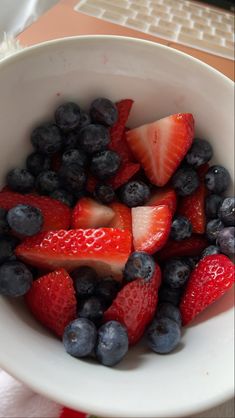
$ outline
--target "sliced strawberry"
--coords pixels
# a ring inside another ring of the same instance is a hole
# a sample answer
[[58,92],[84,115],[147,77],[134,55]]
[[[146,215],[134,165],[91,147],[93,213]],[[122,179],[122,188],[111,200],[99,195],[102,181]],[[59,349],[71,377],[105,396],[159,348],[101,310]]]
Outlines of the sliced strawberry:
[[114,217],[109,225],[109,227],[115,228],[126,229],[132,230],[132,226],[131,209],[126,206],[126,205],[116,202],[111,204],[110,205],[111,209],[113,210],[115,214]]
[[183,325],[185,325],[192,321],[195,317],[212,303],[218,299],[228,290],[234,285],[234,265],[229,258],[220,254],[205,257],[199,262],[194,271],[193,271],[181,300],[180,307]]
[[33,237],[27,239],[16,248],[15,252],[19,258],[37,267],[52,270],[63,266],[68,272],[80,266],[86,265],[94,268],[101,277],[112,275],[116,280],[121,280],[124,267],[131,251],[131,235],[129,231],[125,230],[110,228],[102,228],[98,229],[77,229],[66,231],[64,230],[41,233]]
[[137,251],[143,251],[152,254],[161,249],[168,239],[171,227],[172,214],[171,211],[167,205],[163,206],[148,207],[148,206],[132,208],[132,221],[133,241],[134,249]]
[[206,164],[201,165],[197,170],[198,175],[200,179],[200,180],[204,181],[205,176],[209,168],[210,167],[208,163],[204,163]]
[[128,146],[126,138],[126,131],[124,131],[122,136],[120,140],[111,140],[111,142],[109,146],[109,148],[117,153],[118,153],[121,158],[123,163],[130,162],[134,160],[133,156]]
[[93,193],[95,190],[95,186],[96,188],[97,181],[93,176],[89,174],[88,177],[86,185],[86,188],[89,193]]
[[67,324],[76,318],[76,298],[72,280],[68,274],[64,269],[59,269],[42,277],[34,281],[31,288],[25,297],[28,306],[33,314],[42,324],[50,329],[60,337],[63,335],[63,331]]
[[165,246],[157,255],[157,260],[163,261],[167,260],[171,258],[180,257],[192,257],[200,255],[203,250],[209,245],[207,239],[199,235],[193,235],[192,237],[183,240],[179,242],[172,240],[168,240]]
[[84,197],[80,199],[74,208],[72,214],[72,228],[76,229],[83,228],[83,229],[104,227],[108,225],[114,217],[114,212],[109,206],[103,205],[92,199]]
[[42,211],[44,220],[43,229],[45,231],[52,230],[65,229],[69,228],[71,221],[71,212],[68,206],[56,200],[52,199],[48,197],[31,194],[25,194],[25,195],[10,191],[4,191],[0,193],[0,205],[3,209],[8,210],[15,206],[19,204],[27,204],[38,208]]
[[152,195],[150,199],[146,204],[146,206],[151,206],[168,205],[173,215],[175,213],[177,204],[177,197],[176,193],[174,189],[169,187],[164,187],[166,188],[161,188],[156,190]]
[[195,233],[202,234],[205,232],[206,224],[205,205],[205,201],[207,193],[204,183],[201,183],[197,189],[192,195],[183,197],[180,199],[178,209],[179,214],[189,219],[192,224],[194,234]]
[[110,130],[111,142],[111,148],[117,146],[117,145],[122,139],[123,134],[125,130],[126,124],[133,104],[133,100],[129,99],[125,99],[118,102],[116,104],[118,111],[118,119],[116,123],[114,124]]
[[183,159],[191,145],[194,135],[194,120],[192,114],[176,114],[152,123],[131,130],[126,133],[128,143],[134,156],[141,164],[144,169],[147,176],[152,183],[158,186],[165,186]]
[[110,307],[104,314],[105,321],[116,320],[126,326],[128,332],[129,342],[132,345],[138,342],[144,332],[146,327],[153,317],[156,309],[158,294],[158,290],[161,280],[161,272],[159,266],[156,266],[156,270],[152,279],[146,282],[142,279],[135,280],[129,283],[120,291]]
[[109,184],[115,189],[119,188],[121,186],[130,180],[140,169],[140,164],[129,162],[122,164],[116,175],[109,180]]

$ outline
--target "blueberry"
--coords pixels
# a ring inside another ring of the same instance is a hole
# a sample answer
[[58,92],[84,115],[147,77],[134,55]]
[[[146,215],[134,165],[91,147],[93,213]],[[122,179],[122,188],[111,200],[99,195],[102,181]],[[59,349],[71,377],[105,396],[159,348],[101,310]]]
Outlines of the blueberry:
[[19,168],[15,168],[8,172],[7,177],[7,185],[14,191],[21,193],[27,193],[33,190],[35,178],[34,177],[28,170]]
[[149,200],[150,196],[150,189],[148,185],[141,181],[130,181],[123,186],[120,191],[120,200],[129,207],[133,207],[145,205],[144,204]]
[[226,226],[235,226],[235,198],[233,197],[228,197],[224,199],[222,205],[220,206],[218,215],[219,217]]
[[83,110],[82,109],[80,115],[80,119],[79,128],[81,129],[85,127],[86,126],[91,124],[91,119],[89,114]]
[[98,98],[91,103],[90,112],[91,118],[93,122],[103,124],[108,126],[112,126],[113,124],[117,122],[118,116],[118,111],[116,105],[108,99],[106,98]]
[[102,319],[103,315],[103,306],[100,300],[96,297],[93,296],[83,301],[82,303],[80,302],[78,313],[78,317],[86,318],[90,320],[96,324],[99,324]]
[[159,301],[162,302],[167,302],[172,304],[176,306],[178,306],[180,301],[182,290],[178,288],[173,288],[165,285],[161,286],[159,293]]
[[76,164],[82,167],[85,167],[87,164],[87,158],[86,154],[82,151],[77,149],[69,149],[64,152],[62,156],[62,163],[64,166],[72,164]]
[[213,219],[209,221],[206,226],[206,233],[207,237],[211,242],[216,241],[219,231],[223,229],[224,228],[224,224],[223,223],[220,219]]
[[156,266],[153,257],[148,254],[144,252],[137,252],[137,251],[132,253],[128,259],[124,269],[124,277],[127,282],[128,282],[141,278],[145,280],[145,281],[149,281],[152,277],[154,273]]
[[217,239],[217,244],[219,247],[222,253],[228,256],[231,256],[235,254],[235,227],[227,227],[218,232],[219,233]]
[[168,318],[175,321],[180,327],[182,322],[181,315],[179,308],[174,305],[170,303],[161,303],[157,308],[156,317],[157,319],[164,318]]
[[178,259],[172,259],[168,261],[167,261],[163,271],[164,283],[165,284],[173,288],[182,288],[186,283],[189,277],[191,272],[191,268],[189,266],[184,260]]
[[61,105],[56,109],[55,114],[55,120],[57,125],[62,131],[66,132],[71,131],[77,128],[78,128],[80,121],[80,108],[76,103],[70,102],[68,102]]
[[94,194],[96,199],[105,204],[110,204],[115,198],[115,193],[112,187],[113,186],[111,186],[107,184],[97,184],[95,188],[95,192]]
[[63,189],[58,189],[56,190],[50,194],[50,197],[61,202],[62,203],[70,207],[72,207],[73,206],[75,202],[73,201],[75,200],[73,194],[70,193]]
[[109,321],[102,326],[98,331],[98,335],[97,344],[95,348],[95,353],[97,358],[99,362],[106,366],[113,366],[121,361],[128,351],[128,337],[126,329],[123,325],[116,321]]
[[7,211],[0,207],[0,235],[7,233],[9,230],[10,229],[7,221]]
[[209,219],[214,219],[218,217],[218,215],[219,209],[223,201],[223,198],[220,196],[216,194],[210,194],[206,199],[205,207],[206,217]]
[[85,266],[83,266],[78,268],[71,273],[71,277],[73,278],[74,282],[74,287],[78,298],[87,298],[93,295],[94,295],[97,283],[97,275],[95,271],[91,267]]
[[215,166],[210,167],[206,175],[205,176],[205,182],[207,189],[211,192],[216,194],[220,194],[226,191],[229,185],[230,181],[230,176],[228,170],[222,166],[218,165],[213,165]]
[[205,163],[206,163],[211,159],[213,155],[213,151],[212,147],[208,141],[203,139],[195,138],[191,147],[186,156],[186,162],[191,165],[198,167]]
[[84,189],[86,182],[86,175],[83,169],[83,168],[76,164],[72,164],[69,166],[62,166],[59,172],[59,176],[63,187],[70,192],[75,193],[82,191]]
[[147,332],[147,343],[150,349],[157,353],[162,354],[166,354],[172,352],[176,348],[180,341],[181,336],[181,332],[180,327],[175,321],[169,318],[165,317],[165,318],[154,319]]
[[19,204],[8,211],[7,218],[9,224],[12,230],[17,233],[26,236],[31,236],[37,234],[42,229],[43,223],[43,216],[41,210],[35,207],[27,205],[23,205]]
[[220,250],[218,246],[214,245],[209,245],[211,246],[206,247],[203,251],[201,255],[201,258],[203,258],[207,256],[212,255],[219,254],[220,252]]
[[72,149],[77,149],[79,145],[79,130],[74,130],[76,131],[67,132],[69,133],[64,134],[63,145],[64,150],[66,151]]
[[79,137],[79,143],[81,147],[86,153],[90,154],[97,153],[97,152],[105,150],[110,141],[110,137],[109,130],[105,127],[101,125],[94,124],[90,124],[81,129]]
[[35,176],[37,176],[43,171],[48,170],[50,169],[51,161],[49,157],[49,156],[41,154],[37,152],[34,152],[27,157],[26,162],[27,170],[28,168],[29,172]]
[[196,266],[197,264],[200,259],[200,257],[198,256],[194,256],[196,257],[183,257],[183,260],[190,268],[192,271]]
[[98,298],[106,305],[110,305],[116,296],[120,288],[120,286],[118,282],[111,277],[106,277],[101,280],[97,284],[95,292]]
[[113,151],[109,150],[105,150],[100,152],[93,155],[91,160],[90,169],[93,175],[97,178],[101,180],[105,180],[107,178],[114,176],[117,172],[119,168],[121,163],[121,159],[117,153]]
[[38,127],[34,129],[31,135],[31,141],[36,150],[40,153],[49,155],[53,154],[57,152],[61,149],[63,141],[63,138],[61,133],[59,129],[55,124],[51,123],[45,123],[45,124]]
[[31,286],[33,279],[32,274],[28,268],[22,263],[17,261],[10,261],[6,262],[0,266],[0,294],[5,296],[16,297],[22,296],[27,293]]
[[186,217],[182,216],[178,216],[176,217],[175,217],[172,223],[171,230],[170,234],[171,238],[177,241],[180,241],[186,238],[189,238],[192,234],[192,225],[191,223]]
[[57,189],[58,189],[60,185],[59,180],[58,174],[51,170],[47,170],[49,171],[44,171],[40,173],[36,179],[36,188],[39,194],[48,195],[52,193]]
[[199,178],[197,172],[191,167],[185,166],[180,167],[172,177],[172,182],[173,186],[178,194],[178,195],[183,196],[191,195],[198,187],[199,185]]
[[63,342],[66,352],[75,357],[79,358],[88,356],[92,353],[96,343],[97,337],[97,333],[95,325],[89,320],[85,318],[78,318],[70,323],[64,330],[63,338]]
[[6,260],[10,259],[14,254],[13,249],[14,251],[14,246],[12,243],[10,236],[4,235],[0,235],[0,264],[4,262]]

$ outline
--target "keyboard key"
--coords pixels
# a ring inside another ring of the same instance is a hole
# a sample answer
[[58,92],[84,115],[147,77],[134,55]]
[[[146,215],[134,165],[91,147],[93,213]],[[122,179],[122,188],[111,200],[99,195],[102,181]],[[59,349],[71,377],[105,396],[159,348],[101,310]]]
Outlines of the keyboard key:
[[216,28],[221,30],[225,30],[228,29],[228,25],[226,24],[215,21],[211,21],[211,24]]
[[98,17],[102,14],[102,9],[94,7],[88,4],[84,4],[79,7],[79,11],[89,14],[93,16]]
[[220,45],[222,44],[222,38],[218,36],[209,34],[203,33],[203,40],[204,40]]
[[170,17],[171,17],[169,13],[162,12],[156,9],[153,9],[151,13],[152,16],[153,14],[153,16],[165,19],[166,21],[170,21]]
[[194,38],[199,38],[201,33],[199,30],[192,28],[190,28],[182,26],[180,30],[180,34],[181,33],[184,35],[190,36],[191,38],[196,37]]
[[231,49],[224,46],[219,45],[215,43],[209,42],[203,39],[197,39],[188,35],[184,34],[179,34],[178,39],[178,41],[189,45],[195,48],[199,48],[199,49],[208,51],[211,53],[217,54],[221,54],[226,57],[231,59],[232,58],[233,60],[234,53]]
[[143,13],[138,13],[136,17],[136,19],[144,22],[150,23],[150,24],[156,21],[156,20],[155,16],[142,14]]
[[102,18],[109,20],[115,23],[124,23],[125,19],[125,18],[122,14],[116,13],[109,11],[105,11],[102,16]]
[[156,5],[158,6],[152,5],[152,10],[155,11],[159,12],[163,12],[167,13],[169,11],[169,7],[164,5]]
[[[131,3],[134,4],[144,6],[146,6],[147,1],[145,0],[131,0]],[[115,1],[114,2],[115,4]]]
[[194,28],[204,32],[209,33],[211,34],[212,32],[212,27],[202,23],[194,22],[193,27],[194,25]]
[[188,18],[189,22],[190,20],[190,13],[183,10],[182,11],[180,10],[175,10],[171,8],[170,11],[170,13],[174,16],[181,18],[183,17],[184,18]]
[[151,25],[149,29],[149,32],[156,36],[163,37],[167,39],[174,40],[175,38],[175,33],[166,28],[156,26],[152,25]]
[[148,28],[147,27],[146,23],[145,23],[141,21],[139,21],[135,19],[128,18],[126,22],[127,25],[131,27],[139,30],[144,31]]
[[116,2],[115,0],[115,4],[110,2],[111,1],[97,0],[86,0],[86,3],[93,6],[99,7],[105,10],[110,11],[121,14],[128,17],[134,17],[135,13],[134,11],[120,6],[116,6]]
[[172,21],[179,24],[184,26],[185,27],[190,27],[192,26],[192,22],[188,19],[182,18],[184,17],[173,16],[172,19]]
[[169,22],[164,20],[164,19],[161,18],[158,23],[158,24],[162,29],[162,27],[165,28],[167,27],[167,29],[172,31],[173,32],[177,31],[179,25],[173,22]]
[[130,8],[134,11],[143,13],[147,14],[149,10],[149,8],[144,6],[132,3],[130,6]]
[[234,41],[230,41],[226,40],[225,43],[225,45],[233,50],[234,50],[235,46],[235,45]]
[[232,41],[233,39],[233,34],[234,33],[225,31],[223,30],[217,29],[216,28],[215,33],[218,35],[226,39],[227,40]]
[[193,21],[198,23],[205,24],[205,25],[209,23],[209,20],[207,18],[199,16],[192,14],[191,13],[191,17],[190,17]]

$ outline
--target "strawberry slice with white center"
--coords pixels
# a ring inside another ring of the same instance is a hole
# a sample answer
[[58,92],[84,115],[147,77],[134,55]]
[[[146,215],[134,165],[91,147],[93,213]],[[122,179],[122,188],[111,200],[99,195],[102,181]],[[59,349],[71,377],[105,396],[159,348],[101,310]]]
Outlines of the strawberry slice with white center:
[[194,120],[192,114],[176,114],[167,117],[155,122],[127,131],[126,136],[127,142],[134,156],[141,164],[147,176],[152,183],[158,186],[164,186],[169,180],[183,159],[190,147],[192,143],[194,135]]
[[15,250],[17,257],[36,267],[53,271],[58,268],[65,268],[68,272],[85,265],[94,268],[101,277],[113,276],[116,280],[121,280],[123,270],[131,251],[131,234],[128,230],[124,230],[113,228],[101,228],[97,229],[79,229],[45,232],[24,240]]
[[167,240],[169,236],[171,227],[172,215],[171,211],[167,205],[161,205],[163,206],[149,207],[145,206],[141,207],[132,208],[132,223],[133,241],[134,249],[137,251],[143,251],[152,254],[159,250],[163,247]]
[[78,202],[73,210],[72,215],[72,228],[77,229],[81,228],[85,229],[90,228],[96,228],[108,226],[111,221],[115,216],[115,212],[109,207],[105,205],[101,204],[94,200],[90,198],[81,198]]
[[168,205],[173,214],[175,213],[177,205],[177,197],[176,193],[174,189],[169,187],[164,187],[166,188],[160,188],[153,192],[153,193],[150,199],[146,204],[146,206],[151,206]]

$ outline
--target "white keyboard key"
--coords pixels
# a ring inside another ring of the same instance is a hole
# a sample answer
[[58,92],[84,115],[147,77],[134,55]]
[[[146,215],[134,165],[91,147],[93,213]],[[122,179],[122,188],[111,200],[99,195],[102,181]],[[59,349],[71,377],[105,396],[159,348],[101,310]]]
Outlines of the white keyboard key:
[[79,7],[79,11],[84,12],[84,13],[89,14],[93,16],[98,17],[102,14],[102,9],[98,8],[88,4],[84,4]]
[[227,32],[223,30],[217,29],[216,28],[215,33],[218,35],[226,39],[227,40],[232,41],[233,39],[233,33],[231,32]]
[[151,15],[147,15],[140,13],[139,12],[136,16],[136,19],[141,21],[146,22],[151,24],[156,21],[156,17]]
[[136,4],[130,4],[129,8],[133,10],[134,11],[147,14],[149,10],[148,7]]
[[131,27],[141,31],[145,31],[147,27],[147,24],[141,21],[139,21],[135,19],[128,18],[126,22],[127,25]]
[[[139,5],[146,6],[147,1],[145,0],[131,0],[131,3],[134,4]],[[115,4],[115,1],[114,2]]]
[[149,32],[154,35],[156,36],[163,37],[170,40],[174,40],[175,38],[175,33],[166,28],[156,26],[152,25],[151,25],[149,29]]
[[233,50],[234,50],[235,46],[235,45],[234,41],[232,41],[226,40],[225,43],[225,45]]
[[185,27],[190,27],[192,26],[192,22],[188,19],[182,18],[184,17],[173,16],[172,19],[172,21],[179,24],[184,26]]
[[225,30],[226,32],[226,28],[228,31],[228,25],[220,22],[214,21],[211,22],[214,27],[221,30]]
[[192,14],[191,13],[190,19],[194,21],[195,22],[207,25],[209,22],[209,20],[207,18],[199,16]]
[[198,31],[200,30],[194,28],[190,28],[182,26],[180,30],[180,34],[187,35],[185,36],[190,36],[191,38],[195,37],[195,39],[200,37],[201,31]]
[[177,30],[179,26],[179,25],[173,22],[169,22],[161,18],[158,23],[158,25],[162,28],[167,28],[167,29],[172,31],[173,32],[177,31]]
[[170,11],[170,13],[174,16],[181,18],[188,18],[188,21],[190,21],[189,16],[190,18],[190,13],[186,11],[182,10],[184,11],[179,10],[175,10],[171,8]]
[[115,23],[120,23],[120,24],[124,23],[125,19],[125,18],[122,14],[116,13],[109,11],[105,11],[102,16],[102,18],[107,19],[105,20],[109,20]]
[[219,36],[208,34],[204,33],[203,36],[203,40],[204,40],[220,45],[222,44],[222,38]]
[[208,51],[208,49],[211,53],[218,54],[223,54],[223,56],[226,56],[231,59],[234,54],[231,50],[232,49],[217,44],[215,43],[200,39],[197,39],[188,35],[184,34],[180,34],[178,38],[179,42],[181,42],[189,45],[195,48],[198,48],[202,50]]
[[151,14],[151,15],[161,18],[166,19],[164,20],[170,21],[171,15],[168,13],[162,12],[156,9],[152,9]]
[[195,21],[193,25],[194,27],[194,28],[206,33],[210,33],[211,34],[213,30],[211,26],[209,26],[206,24],[196,22]]

